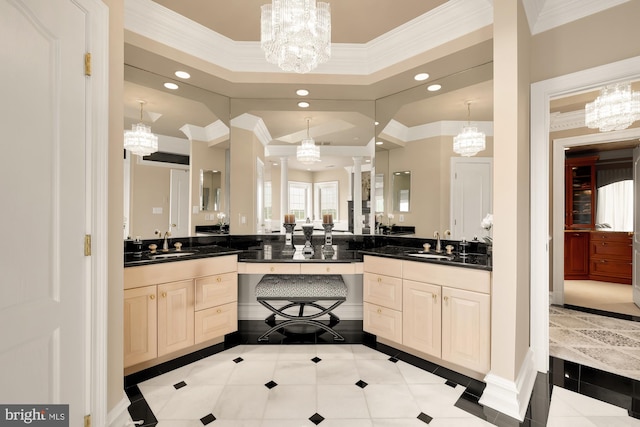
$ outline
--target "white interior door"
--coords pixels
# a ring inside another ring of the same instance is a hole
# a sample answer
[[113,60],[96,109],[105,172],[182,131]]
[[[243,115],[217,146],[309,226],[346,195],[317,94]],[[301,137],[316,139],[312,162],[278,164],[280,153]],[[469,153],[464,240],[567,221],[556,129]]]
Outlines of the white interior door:
[[170,179],[170,227],[171,233],[175,236],[189,236],[189,219],[190,211],[189,207],[190,203],[189,198],[189,182],[190,178],[189,170],[176,169],[172,169]]
[[638,232],[640,225],[640,147],[638,146],[633,150],[634,186],[634,210],[633,261],[632,274],[633,296],[633,302],[640,308],[640,237]]
[[83,63],[86,46],[86,13],[76,2],[69,0],[0,0],[0,81],[4,82],[0,91],[0,127],[3,139],[0,167],[2,210],[0,222],[3,226],[0,260],[2,267],[2,285],[0,291],[0,403],[51,404],[62,403],[70,405],[70,425],[82,425],[82,417],[88,410],[88,332],[90,324],[88,306],[90,257],[84,257],[83,244],[88,227],[87,208],[86,131],[85,77]]
[[480,157],[451,157],[451,209],[450,228],[453,239],[459,240],[463,238],[470,240],[477,236],[480,240],[488,233],[481,226],[481,222],[487,213],[492,213],[492,158]]

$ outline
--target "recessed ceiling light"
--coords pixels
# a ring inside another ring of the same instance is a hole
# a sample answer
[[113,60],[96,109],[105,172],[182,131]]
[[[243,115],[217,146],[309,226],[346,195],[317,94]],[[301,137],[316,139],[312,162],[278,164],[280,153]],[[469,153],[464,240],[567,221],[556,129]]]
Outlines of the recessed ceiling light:
[[278,163],[273,163],[273,166],[278,166]]
[[428,85],[427,90],[432,92],[434,91],[437,91],[441,89],[441,85],[439,84],[433,84],[429,86]]
[[375,126],[379,125],[379,123],[380,122],[376,121],[374,123]]
[[305,96],[309,95],[309,91],[305,89],[298,89],[296,92],[297,95],[300,96]]
[[370,163],[372,161],[370,159],[366,159],[366,163]]
[[176,71],[175,74],[178,77],[184,79],[188,79],[191,77],[189,73],[185,71]]
[[374,144],[379,145],[383,145],[383,142],[382,141],[378,141]]
[[307,102],[302,101],[297,104],[300,108],[307,108],[311,105]]
[[405,171],[404,174],[410,174],[410,171]]
[[174,83],[169,82],[165,82],[167,83],[164,83],[164,87],[171,90],[175,90],[178,89],[178,85]]
[[427,73],[420,73],[416,75],[415,74],[414,79],[417,81],[423,81],[428,79],[429,78],[429,74]]

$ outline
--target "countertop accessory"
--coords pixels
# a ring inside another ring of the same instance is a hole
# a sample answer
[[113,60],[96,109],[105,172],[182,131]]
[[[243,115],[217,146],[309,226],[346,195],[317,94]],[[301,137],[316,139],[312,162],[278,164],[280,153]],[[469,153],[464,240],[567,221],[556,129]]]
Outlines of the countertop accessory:
[[137,235],[133,243],[134,250],[132,255],[136,258],[140,258],[142,255],[142,244],[141,237]]
[[150,253],[155,254],[157,249],[157,244],[151,244],[147,247],[150,249]]
[[176,250],[177,251],[181,251],[182,245],[182,243],[180,242],[176,242],[174,245],[174,246]]
[[[285,253],[291,253],[295,250],[293,246],[292,239],[293,230],[294,230],[296,224],[294,223],[296,222],[292,223],[285,222],[283,225],[285,229],[285,243],[283,251]],[[286,214],[285,217],[287,216]]]
[[325,236],[324,246],[323,250],[328,250],[329,248],[332,252],[333,251],[332,234],[332,230],[334,227],[334,223],[332,222],[324,222],[322,225],[324,230]]
[[448,245],[444,248],[446,249],[446,253],[449,255],[453,254],[452,253],[453,248],[454,250],[454,246],[450,245]]
[[303,255],[314,255],[314,249],[312,243],[312,237],[314,225],[308,217],[306,221],[302,226],[303,231],[305,238],[305,245],[303,249]]
[[423,251],[425,252],[429,252],[431,247],[431,244],[427,243],[423,244]]

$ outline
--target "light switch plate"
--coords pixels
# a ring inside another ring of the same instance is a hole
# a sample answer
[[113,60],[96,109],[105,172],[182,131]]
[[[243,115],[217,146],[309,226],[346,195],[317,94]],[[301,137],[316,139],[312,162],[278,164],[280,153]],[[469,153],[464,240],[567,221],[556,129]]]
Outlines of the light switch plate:
[[163,208],[161,207],[153,207],[152,210],[152,214],[162,214],[163,212]]
[[404,222],[404,215],[400,214],[399,217],[399,221],[400,223]]

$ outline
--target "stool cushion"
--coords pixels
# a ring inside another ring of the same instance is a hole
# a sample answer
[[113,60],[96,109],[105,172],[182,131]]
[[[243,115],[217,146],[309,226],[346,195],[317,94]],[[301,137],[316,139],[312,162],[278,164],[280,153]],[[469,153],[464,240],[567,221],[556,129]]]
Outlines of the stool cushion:
[[293,301],[342,300],[346,300],[347,292],[347,288],[341,275],[290,275],[266,274],[255,287],[257,300],[282,300]]

